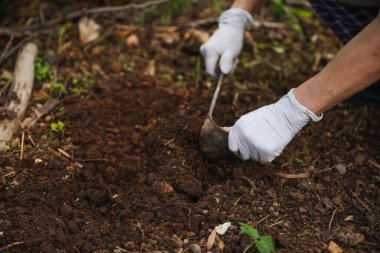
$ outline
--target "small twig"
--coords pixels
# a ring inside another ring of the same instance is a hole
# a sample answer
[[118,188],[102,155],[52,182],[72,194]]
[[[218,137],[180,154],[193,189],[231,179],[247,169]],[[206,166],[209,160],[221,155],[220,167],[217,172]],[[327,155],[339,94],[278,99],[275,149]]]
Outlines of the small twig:
[[84,51],[88,51],[89,50],[95,46],[108,37],[112,35],[115,31],[115,30],[112,26],[112,28],[102,34],[100,37],[86,45],[84,48]]
[[32,144],[35,149],[37,147],[35,143],[30,134],[28,134],[28,138]]
[[0,60],[0,64],[1,66],[6,59],[7,59],[16,52],[27,42],[35,36],[36,35],[31,35],[22,40],[11,49],[7,52],[2,55],[1,54]]
[[[350,189],[349,190],[354,196],[365,208],[366,209],[370,212],[372,212],[372,210],[364,204],[356,194]],[[335,179],[334,181],[336,182],[345,189],[346,187],[340,183],[340,182]]]
[[358,196],[350,189],[349,188],[350,191],[358,201],[362,204],[364,208],[368,210],[370,212],[372,212],[372,210],[362,202]]
[[277,222],[268,226],[268,227],[272,227],[279,224],[284,222],[286,220],[282,220],[282,221]]
[[379,169],[380,171],[380,164],[379,164],[376,162],[372,160],[369,160],[368,163],[377,169]]
[[59,148],[57,149],[59,153],[60,153],[68,159],[69,159],[73,158],[65,151]]
[[12,78],[9,80],[8,81],[0,91],[0,105],[4,103],[5,103],[6,99],[6,92],[11,84],[13,80],[13,78]]
[[296,174],[288,174],[280,173],[276,173],[276,175],[286,179],[292,179],[309,178],[310,176],[310,172],[306,171],[307,172]]
[[255,241],[254,241],[248,246],[247,246],[243,252],[243,253],[247,253],[249,249],[250,250],[255,244]]
[[326,243],[335,236],[338,232],[336,232],[334,233],[327,238],[328,239],[324,240]]
[[78,161],[83,162],[106,162],[109,160],[105,158],[95,158],[93,159],[81,159]]
[[123,252],[128,252],[128,250],[122,248],[117,246],[116,249],[117,249]]
[[243,176],[242,179],[244,179],[251,187],[252,188],[253,188],[254,190],[258,188],[256,187],[254,182],[252,180],[245,176]]
[[12,44],[14,37],[14,35],[11,35],[9,40],[6,45],[6,46],[1,55],[0,58],[1,59],[3,58],[5,54],[9,49]]
[[238,204],[242,197],[241,195],[233,204],[235,206]]
[[25,134],[25,131],[22,131],[21,143],[20,154],[20,160],[24,159],[23,158],[24,150]]
[[257,226],[259,224],[270,216],[272,214],[269,214],[265,216],[265,217],[258,221]]
[[142,224],[139,222],[138,221],[136,227],[137,225],[137,229],[138,227],[141,233],[142,233],[142,237],[145,238],[145,234],[143,229],[142,228]]
[[156,0],[143,3],[139,4],[133,3],[129,4],[120,6],[110,6],[95,8],[84,10],[72,12],[67,14],[43,23],[27,26],[22,27],[14,30],[5,28],[0,30],[0,35],[10,35],[12,34],[16,36],[21,36],[27,34],[31,34],[36,31],[45,29],[58,24],[71,20],[79,18],[86,15],[97,14],[101,13],[120,12],[132,9],[143,9],[151,6],[169,2],[169,0]]
[[20,242],[14,242],[2,247],[0,247],[0,251],[3,251],[15,246],[20,245],[24,243],[23,241],[18,241]]
[[334,210],[329,223],[328,230],[329,232],[331,230],[331,226],[336,212],[338,208],[336,206],[335,210]]
[[56,99],[52,98],[45,102],[41,107],[34,111],[34,115],[32,117],[28,118],[25,119],[22,123],[22,127],[25,128],[29,128],[35,124],[41,117],[45,115],[53,109],[60,101]]

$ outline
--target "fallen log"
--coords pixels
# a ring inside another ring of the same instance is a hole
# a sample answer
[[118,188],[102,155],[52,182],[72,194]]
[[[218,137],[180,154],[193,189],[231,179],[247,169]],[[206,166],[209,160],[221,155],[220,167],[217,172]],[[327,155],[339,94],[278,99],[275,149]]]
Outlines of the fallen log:
[[37,47],[35,43],[28,43],[21,50],[17,58],[14,73],[14,79],[8,93],[6,101],[3,107],[0,107],[0,151],[9,142],[14,134],[18,129],[22,119],[24,116],[32,92],[34,77],[34,64],[37,53]]

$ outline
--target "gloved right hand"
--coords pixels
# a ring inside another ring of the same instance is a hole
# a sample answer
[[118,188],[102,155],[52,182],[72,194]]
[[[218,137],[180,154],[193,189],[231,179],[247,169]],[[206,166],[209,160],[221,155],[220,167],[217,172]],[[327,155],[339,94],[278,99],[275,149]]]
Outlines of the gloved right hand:
[[321,120],[323,115],[318,116],[299,103],[294,94],[292,89],[288,94],[283,97],[276,103],[262,107],[241,117],[229,131],[229,138],[228,142],[229,148],[234,154],[238,153],[242,160],[246,160],[251,159],[263,163],[267,163],[273,161],[276,157],[280,155],[283,150],[293,138],[310,120],[315,121]]
[[253,28],[253,19],[250,13],[240,8],[233,8],[224,12],[219,18],[219,27],[205,44],[201,46],[200,51],[205,60],[207,73],[215,77],[218,60],[219,60],[219,67],[223,74],[228,75],[232,70],[242,49],[244,36],[244,31]]

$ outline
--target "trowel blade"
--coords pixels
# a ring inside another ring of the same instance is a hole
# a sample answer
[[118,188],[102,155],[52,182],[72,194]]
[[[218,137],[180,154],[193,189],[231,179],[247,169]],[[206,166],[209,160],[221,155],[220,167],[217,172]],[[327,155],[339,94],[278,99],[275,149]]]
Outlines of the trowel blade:
[[200,134],[200,145],[201,149],[206,156],[211,159],[217,159],[231,154],[228,148],[228,131],[217,126],[215,122],[211,118],[207,117],[201,129]]

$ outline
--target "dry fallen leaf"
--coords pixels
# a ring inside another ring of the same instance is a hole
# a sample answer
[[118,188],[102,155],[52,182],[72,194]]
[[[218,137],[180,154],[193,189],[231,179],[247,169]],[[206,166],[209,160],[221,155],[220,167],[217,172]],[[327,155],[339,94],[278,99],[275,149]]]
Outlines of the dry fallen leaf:
[[330,253],[342,253],[343,251],[334,241],[330,241],[328,245],[326,245],[326,250]]
[[5,69],[3,69],[0,77],[3,79],[10,80],[13,78],[13,74],[9,71]]
[[138,36],[134,33],[130,35],[126,38],[126,44],[129,48],[133,48],[139,46],[139,40]]
[[164,42],[165,44],[170,45],[176,43],[180,41],[180,36],[178,32],[176,27],[157,27],[156,26],[154,34],[156,40],[157,39]]
[[184,38],[184,39],[186,42],[190,42],[199,44],[203,44],[208,40],[210,36],[208,32],[200,30],[194,29],[190,29],[185,33]]
[[79,22],[78,29],[79,27],[80,42],[84,45],[90,42],[95,40],[99,37],[100,33],[100,29],[101,29],[100,25],[96,23],[93,19],[90,19],[86,17],[83,17]]
[[346,221],[353,221],[353,215],[349,215],[343,220]]
[[226,222],[226,223],[216,226],[215,229],[216,233],[218,233],[220,235],[224,235],[231,225],[231,222]]
[[35,160],[35,164],[38,164],[43,162],[43,160],[39,158],[36,158]]
[[208,251],[211,250],[211,249],[213,246],[215,242],[215,240],[217,233],[216,235],[216,231],[215,229],[213,230],[212,231],[208,238],[207,242],[206,246],[207,244],[207,249]]
[[144,72],[144,75],[148,75],[149,76],[154,77],[156,72],[155,61],[156,60],[150,60]]

